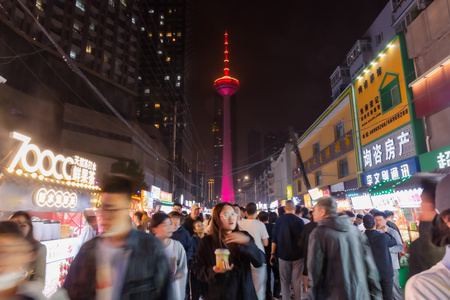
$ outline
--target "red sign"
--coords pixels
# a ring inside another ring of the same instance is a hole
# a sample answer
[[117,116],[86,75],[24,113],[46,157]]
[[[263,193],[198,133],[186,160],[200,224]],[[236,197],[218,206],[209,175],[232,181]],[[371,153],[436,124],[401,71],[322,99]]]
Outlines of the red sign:
[[337,201],[337,210],[340,211],[350,211],[352,210],[350,202],[347,200],[341,200]]

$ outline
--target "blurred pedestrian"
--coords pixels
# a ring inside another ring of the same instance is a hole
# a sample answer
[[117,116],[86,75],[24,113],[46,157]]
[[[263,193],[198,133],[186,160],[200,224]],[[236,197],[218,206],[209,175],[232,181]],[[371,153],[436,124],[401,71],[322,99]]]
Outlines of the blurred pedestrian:
[[142,211],[143,215],[142,222],[141,224],[144,232],[149,233],[150,233],[150,222],[151,220],[146,211]]
[[303,290],[306,295],[308,292],[308,270],[307,265],[308,257],[308,253],[309,237],[312,231],[317,227],[317,223],[315,221],[313,216],[311,214],[310,222],[304,226],[301,234],[299,244],[301,251],[303,254],[303,270],[302,274]]
[[448,174],[437,184],[435,201],[436,211],[440,214],[433,223],[432,232],[432,241],[435,245],[445,247],[446,251],[445,255],[441,261],[431,268],[412,277],[407,281],[406,288],[406,300],[433,300],[450,299],[450,211],[450,174]]
[[81,233],[79,239],[80,243],[80,247],[86,243],[88,241],[96,237],[98,233],[98,227],[97,218],[92,210],[84,210],[82,214],[82,220],[84,224],[84,226],[81,231]]
[[177,203],[174,203],[173,207],[173,211],[175,211],[181,214],[182,214],[182,205],[180,203],[176,202]]
[[237,223],[238,223],[243,219],[241,215],[241,213],[240,206],[238,204],[234,204],[232,205],[234,210],[237,215]]
[[64,286],[71,300],[84,299],[109,299],[113,300],[120,299],[167,299],[170,295],[170,286],[169,265],[163,247],[156,237],[137,230],[132,229],[129,214],[131,201],[132,185],[130,180],[126,177],[114,174],[106,177],[102,189],[101,197],[102,205],[100,209],[101,217],[101,223],[104,229],[102,234],[84,244],[75,258],[67,276]]
[[144,229],[142,225],[142,221],[143,213],[139,211],[138,211],[133,214],[133,221],[136,226],[136,229],[143,231],[144,231]]
[[[277,214],[274,212],[270,212],[269,214],[265,213],[262,213],[261,220],[265,225],[269,235],[269,245],[265,249],[267,269],[266,299],[267,300],[272,300],[272,296],[275,298],[280,298],[281,287],[279,274],[278,261],[276,256],[272,258],[272,264],[271,261],[271,249],[273,233],[273,229],[275,225],[277,218]],[[273,284],[273,290],[271,283],[271,276],[272,272],[274,277]]]
[[[257,267],[263,266],[264,260],[264,253],[258,248],[250,235],[245,232],[241,232],[237,226],[237,215],[231,205],[227,203],[218,203],[213,210],[211,225],[211,234],[203,238],[200,243],[195,257],[194,270],[196,277],[207,284],[207,290],[203,298],[206,300],[231,300],[258,299],[253,285],[250,265]],[[216,261],[215,251],[222,248],[221,253]],[[224,250],[225,248],[229,251],[228,261]]]
[[199,220],[203,221],[200,217],[200,209],[198,205],[199,204],[194,203],[191,207],[191,213],[182,220],[182,225],[189,233],[191,237],[194,235],[193,226],[194,221]]
[[285,208],[286,207],[282,206],[277,209],[278,213],[278,217],[280,217],[285,214]]
[[383,295],[383,300],[393,300],[393,275],[394,277],[391,255],[390,257],[389,247],[394,247],[397,243],[394,237],[388,233],[386,227],[383,228],[381,232],[376,229],[375,219],[370,215],[366,215],[363,219],[363,223],[366,229],[365,234],[367,236],[378,271],[380,276],[380,283]]
[[278,257],[281,288],[281,293],[284,300],[291,299],[291,282],[294,290],[294,299],[298,300],[302,299],[302,286],[303,256],[299,244],[304,222],[294,214],[296,209],[293,201],[291,200],[286,201],[285,213],[281,217],[277,219],[273,232],[271,255],[271,259],[276,256]]
[[399,235],[403,243],[402,237],[398,227],[395,223],[394,220],[394,214],[393,212],[389,210],[385,210],[384,212],[386,215],[387,222],[387,226],[388,226],[396,231]]
[[36,254],[33,243],[23,237],[23,227],[21,230],[16,222],[8,221],[0,222],[0,299],[29,300],[45,299],[41,293],[42,288],[39,282],[26,280],[30,277],[29,265],[33,263]]
[[[256,219],[257,213],[257,207],[255,203],[251,202],[246,205],[246,209],[247,219],[243,219],[239,224],[239,227],[244,231],[248,232],[253,238],[255,243],[260,250],[265,253],[264,247],[268,246],[268,241],[269,235],[267,231],[266,226],[260,221]],[[258,300],[264,300],[265,298],[267,275],[267,268],[265,263],[260,267],[255,267],[251,266],[252,277],[255,288],[257,294]]]
[[376,223],[377,229],[381,230],[388,233],[393,236],[396,241],[396,245],[390,247],[389,249],[392,261],[393,270],[394,274],[393,283],[393,298],[396,300],[403,300],[403,297],[399,283],[399,271],[400,267],[399,260],[399,253],[404,251],[402,240],[400,234],[396,230],[392,228],[387,225],[387,217],[384,211],[379,211],[374,214],[374,218]]
[[240,207],[240,216],[241,220],[245,219],[247,215],[246,212],[246,208],[244,207]]
[[182,215],[175,211],[173,211],[168,214],[170,218],[172,226],[173,233],[171,237],[172,239],[177,241],[181,243],[185,251],[187,262],[191,259],[193,252],[192,246],[191,237],[189,233],[184,227],[180,226]]
[[429,173],[420,175],[421,179],[421,186],[423,189],[421,195],[421,213],[419,217],[419,238],[412,242],[409,249],[409,253],[410,255],[408,259],[409,265],[409,269],[408,278],[429,269],[440,261],[444,257],[445,251],[445,247],[438,247],[431,242],[431,235],[432,225],[436,218],[439,217],[436,212],[435,201],[436,187],[438,183],[444,176],[440,174],[432,174]]
[[45,287],[46,265],[47,248],[42,244],[34,238],[32,221],[30,216],[27,212],[21,211],[17,211],[10,216],[10,221],[15,222],[18,226],[23,236],[33,247],[35,254],[33,262],[30,265],[28,271],[29,273],[28,280],[36,281],[39,285],[42,291]]
[[[169,261],[172,286],[173,300],[182,300],[185,298],[187,277],[187,264],[186,253],[182,244],[178,241],[170,238],[173,234],[173,228],[170,216],[161,211],[152,216],[151,223],[152,233],[157,237],[164,246],[166,255]],[[171,213],[179,215],[176,211]]]
[[200,220],[196,220],[193,225],[195,234],[192,236],[191,240],[193,251],[193,255],[188,263],[189,273],[190,295],[190,300],[199,300],[201,296],[205,294],[206,288],[205,283],[197,279],[194,275],[193,268],[193,264],[195,260],[195,255],[201,240],[203,238],[207,235],[205,232],[205,226]]
[[[309,223],[310,221],[310,219],[304,217],[304,213],[305,213],[303,209],[300,205],[296,205],[295,211],[295,215],[301,219],[305,225]],[[306,211],[306,217],[308,214]],[[305,209],[307,210],[307,208]]]
[[363,215],[361,214],[357,214],[355,220],[354,225],[359,229],[361,233],[364,233],[365,232],[365,228],[363,222]]
[[357,229],[349,223],[348,216],[337,216],[336,201],[330,197],[323,197],[318,199],[313,211],[314,220],[318,223],[317,228],[313,230],[309,238],[308,259],[309,300],[321,299],[381,299],[381,288],[378,279],[378,273],[367,239],[359,233]]

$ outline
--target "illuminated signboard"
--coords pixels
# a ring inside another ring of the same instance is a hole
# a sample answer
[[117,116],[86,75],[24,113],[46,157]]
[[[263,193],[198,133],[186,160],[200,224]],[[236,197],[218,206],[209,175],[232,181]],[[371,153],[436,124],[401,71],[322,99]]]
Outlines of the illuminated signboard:
[[361,195],[350,197],[353,207],[355,210],[364,209],[369,209],[373,208],[373,206],[370,195],[368,194],[364,194],[362,195]]
[[160,196],[161,190],[159,187],[153,186],[151,188],[151,196],[154,200],[155,199],[159,200]]
[[161,191],[160,194],[160,196],[159,200],[170,202],[172,202],[172,194],[170,193],[166,193],[168,192]]
[[78,201],[77,196],[74,192],[70,193],[67,191],[55,190],[51,189],[41,188],[35,192],[33,199],[34,204],[40,207],[55,207],[60,208],[58,207],[69,208],[75,208]]
[[312,208],[312,203],[310,194],[306,193],[308,194],[304,194],[304,199],[305,207],[310,208]]
[[427,171],[436,169],[440,169],[448,167],[450,167],[450,146],[448,146],[429,152],[425,153],[419,156],[421,171]]
[[347,200],[338,200],[337,203],[337,210],[340,211],[351,211],[352,209],[349,201]]
[[13,172],[18,167],[15,173],[20,174],[26,172],[30,173],[33,178],[53,178],[57,180],[65,180],[72,183],[72,185],[94,188],[95,182],[96,164],[88,160],[78,156],[70,157],[65,157],[59,154],[55,155],[51,150],[45,150],[41,151],[39,147],[33,144],[30,144],[31,138],[13,131],[9,136],[22,142],[16,154],[7,167],[9,172]]
[[270,208],[272,209],[277,207],[278,205],[278,201],[276,200],[270,203]]
[[416,208],[421,207],[421,199],[420,195],[421,195],[423,189],[421,188],[415,188],[417,189],[404,190],[397,192],[397,190],[394,194],[398,203],[401,208]]
[[411,124],[409,124],[397,130],[374,142],[362,147],[363,162],[364,170],[367,171],[377,168],[384,165],[394,163],[413,156],[416,154]]
[[368,186],[375,185],[380,183],[384,180],[395,180],[406,177],[410,176],[420,170],[419,168],[418,157],[412,157],[397,163],[391,164],[381,168],[368,172],[363,173],[361,176],[362,180],[362,184]]
[[358,122],[361,144],[363,146],[389,133],[393,129],[401,127],[411,121],[411,117],[408,104],[407,87],[404,72],[404,67],[410,68],[411,63],[408,59],[408,66],[403,65],[401,50],[400,38],[398,37],[382,52],[377,57],[357,78],[354,82],[355,94],[355,106]]
[[373,195],[371,196],[372,202],[375,208],[382,211],[387,210],[395,210],[395,207],[394,202],[395,198],[393,194],[383,194],[379,195]]
[[325,196],[329,196],[330,194],[329,190],[328,188],[324,189],[314,188],[315,189],[308,190],[309,195],[310,195],[312,200],[316,200],[320,198]]
[[291,199],[293,195],[292,191],[292,187],[293,186],[289,185],[287,187],[287,196],[288,200],[290,197]]

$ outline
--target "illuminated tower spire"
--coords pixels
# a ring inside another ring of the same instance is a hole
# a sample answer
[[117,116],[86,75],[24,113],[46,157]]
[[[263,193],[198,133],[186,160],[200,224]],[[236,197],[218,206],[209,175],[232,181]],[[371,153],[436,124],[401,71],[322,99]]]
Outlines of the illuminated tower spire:
[[223,119],[223,156],[222,179],[222,184],[221,195],[222,201],[234,203],[234,190],[233,186],[232,163],[231,146],[230,111],[230,97],[239,90],[239,81],[236,79],[229,76],[228,42],[228,35],[225,31],[225,48],[224,55],[225,53],[224,66],[224,76],[215,80],[214,85],[215,89],[223,98],[223,107],[224,112]]

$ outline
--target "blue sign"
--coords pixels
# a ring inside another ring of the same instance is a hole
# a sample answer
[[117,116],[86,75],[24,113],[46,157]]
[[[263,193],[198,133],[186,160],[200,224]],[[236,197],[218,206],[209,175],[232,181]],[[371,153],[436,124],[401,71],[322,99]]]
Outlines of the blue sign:
[[413,157],[405,160],[376,169],[362,174],[362,185],[370,186],[375,185],[379,183],[384,180],[394,180],[410,176],[415,173],[420,171],[420,167],[418,157]]

